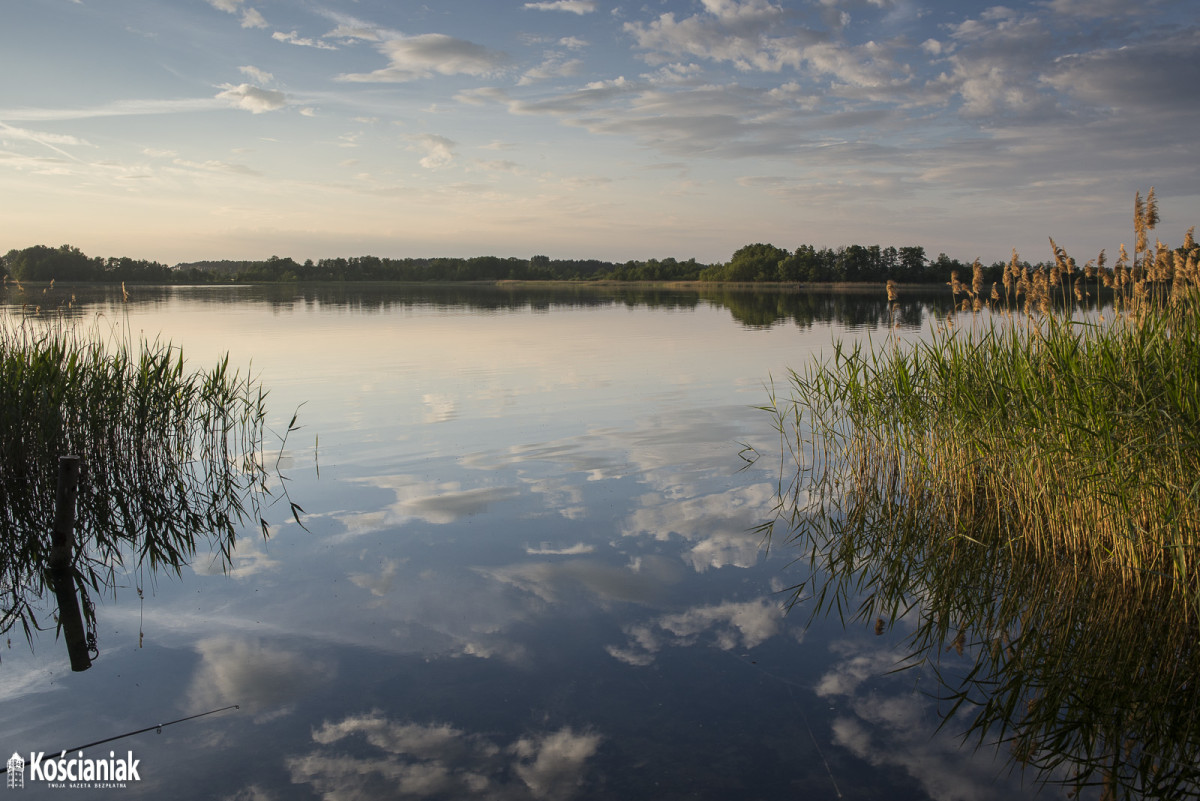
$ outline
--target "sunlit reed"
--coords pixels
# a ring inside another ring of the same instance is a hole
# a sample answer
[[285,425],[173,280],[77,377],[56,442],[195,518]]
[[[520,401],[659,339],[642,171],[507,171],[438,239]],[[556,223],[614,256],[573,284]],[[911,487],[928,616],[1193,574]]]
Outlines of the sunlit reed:
[[[784,456],[776,518],[761,529],[802,549],[812,574],[794,588],[794,601],[876,627],[909,615],[917,624],[911,640],[912,661],[937,663],[945,684],[946,717],[973,707],[971,731],[980,743],[1006,742],[1014,759],[1037,769],[1042,777],[1111,797],[1184,798],[1200,796],[1200,532],[1200,286],[1195,267],[1200,253],[1189,231],[1183,249],[1147,246],[1159,214],[1153,192],[1135,202],[1136,251],[1130,268],[1126,249],[1110,272],[1102,255],[1084,271],[1053,241],[1054,267],[1027,272],[1014,257],[1003,274],[1004,291],[990,294],[988,319],[940,325],[921,343],[874,348],[836,346],[832,358],[791,374],[791,398],[771,398]],[[1103,285],[1114,304],[1113,320],[1091,311],[1085,299]],[[969,290],[952,275],[950,291],[978,300],[982,288],[974,279]]]

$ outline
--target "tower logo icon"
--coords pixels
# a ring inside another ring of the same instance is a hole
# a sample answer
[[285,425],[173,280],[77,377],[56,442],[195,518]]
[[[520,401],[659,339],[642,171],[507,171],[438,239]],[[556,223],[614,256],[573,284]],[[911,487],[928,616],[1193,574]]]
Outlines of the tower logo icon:
[[7,786],[10,788],[24,788],[25,761],[18,753],[14,752],[7,762]]

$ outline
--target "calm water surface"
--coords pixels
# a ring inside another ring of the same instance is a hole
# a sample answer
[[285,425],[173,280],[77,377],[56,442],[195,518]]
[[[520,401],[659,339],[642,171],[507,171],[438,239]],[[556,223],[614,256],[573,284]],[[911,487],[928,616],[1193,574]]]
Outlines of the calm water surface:
[[[767,384],[841,339],[886,337],[879,297],[603,293],[377,288],[182,288],[76,299],[82,317],[179,344],[197,369],[225,354],[268,386],[273,427],[281,433],[296,410],[303,428],[288,437],[281,464],[308,531],[293,522],[285,502],[268,510],[270,540],[248,528],[228,574],[204,556],[179,578],[133,574],[98,606],[100,657],[87,673],[71,674],[64,646],[45,632],[31,651],[16,631],[0,665],[4,753],[62,749],[232,704],[240,708],[102,746],[135,754],[142,780],[117,790],[25,789],[25,793],[230,799],[379,798],[621,799],[722,798],[1007,799],[1032,794],[993,752],[961,750],[953,721],[937,736],[936,686],[926,670],[887,674],[904,655],[904,625],[882,636],[809,617],[804,603],[786,612],[787,587],[806,577],[785,546],[765,551],[752,528],[769,514],[779,465],[770,459],[743,470],[742,443],[777,452],[777,439],[762,411]],[[929,309],[906,305],[902,336],[914,336]]]

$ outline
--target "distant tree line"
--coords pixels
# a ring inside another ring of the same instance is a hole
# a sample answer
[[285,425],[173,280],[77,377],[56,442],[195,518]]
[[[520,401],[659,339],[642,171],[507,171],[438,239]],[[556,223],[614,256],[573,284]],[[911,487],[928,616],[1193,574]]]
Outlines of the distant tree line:
[[966,269],[964,265],[942,254],[934,262],[926,258],[924,247],[916,246],[903,248],[853,245],[836,249],[818,249],[810,245],[802,245],[792,253],[769,244],[757,243],[743,247],[735,252],[728,263],[711,266],[701,272],[700,279],[707,281],[748,282],[885,282],[889,280],[912,283],[946,282],[952,269]]
[[[89,257],[70,244],[55,248],[39,245],[9,252],[0,259],[0,274],[19,281],[78,281],[194,284],[323,281],[383,281],[438,282],[523,280],[614,281],[688,281],[756,283],[778,282],[791,283],[859,282],[946,283],[954,269],[967,273],[971,266],[940,253],[936,260],[927,257],[923,246],[891,247],[853,245],[834,249],[802,245],[792,252],[770,244],[756,243],[739,248],[727,263],[707,264],[670,258],[618,263],[596,260],[552,259],[542,254],[527,258],[484,256],[468,258],[385,258],[370,256],[299,261],[277,255],[263,261],[201,261],[170,266],[158,262],[121,258]],[[1005,262],[997,262],[985,270],[986,281],[999,281]]]
[[103,259],[99,257],[89,258],[78,248],[66,244],[56,248],[38,245],[19,250],[11,250],[0,259],[0,272],[10,278],[22,281],[122,281],[156,283],[170,283],[177,279],[176,271],[164,264],[125,257]]
[[599,260],[555,260],[543,255],[536,255],[530,258],[483,256],[468,258],[408,258],[398,259],[369,256],[324,259],[300,263],[290,258],[274,256],[265,261],[253,262],[234,261],[198,262],[178,265],[176,269],[190,274],[197,271],[231,280],[247,282],[276,281],[396,281],[416,282],[517,280],[522,281],[558,280],[587,281],[607,280],[620,281],[696,281],[707,266],[692,259],[682,263],[671,257],[663,260],[631,261],[620,264]]

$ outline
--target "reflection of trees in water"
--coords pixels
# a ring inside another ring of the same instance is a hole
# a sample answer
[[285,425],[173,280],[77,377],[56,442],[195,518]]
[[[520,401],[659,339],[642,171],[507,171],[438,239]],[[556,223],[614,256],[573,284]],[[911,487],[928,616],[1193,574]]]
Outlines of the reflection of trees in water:
[[[541,285],[535,283],[415,284],[350,282],[346,283],[229,285],[193,287],[140,286],[128,288],[130,303],[161,306],[180,296],[193,303],[261,303],[283,312],[305,308],[340,309],[350,312],[383,313],[421,308],[458,309],[487,312],[528,311],[615,306],[675,310],[695,309],[703,304],[728,309],[735,320],[748,327],[765,328],[791,323],[803,329],[829,322],[850,329],[887,329],[891,325],[912,329],[921,328],[932,315],[942,316],[953,308],[953,299],[944,288],[913,287],[904,290],[899,300],[889,305],[882,287],[843,288],[839,291],[783,289],[700,287],[679,288],[661,285],[560,283]],[[76,316],[83,305],[121,304],[124,300],[119,288],[99,286],[87,287],[15,290],[11,285],[0,299],[9,304],[27,304],[49,309],[71,306]]]
[[948,292],[923,290],[890,304],[883,289],[864,288],[840,291],[756,291],[752,290],[702,291],[702,296],[711,303],[728,308],[735,319],[746,326],[764,328],[790,322],[804,330],[818,324],[834,324],[847,329],[889,329],[889,324],[907,328],[921,328],[931,314],[943,314],[954,306]]
[[53,578],[45,568],[52,554],[50,524],[54,520],[60,457],[75,456],[81,459],[70,557],[57,548],[54,553],[65,560],[67,596],[80,592],[94,650],[94,616],[88,592],[115,591],[120,569],[144,570],[179,573],[201,542],[212,546],[227,565],[241,524],[259,519],[258,501],[267,494],[271,473],[263,463],[264,392],[253,381],[229,369],[227,358],[208,371],[187,372],[179,349],[160,343],[106,342],[61,323],[13,322],[9,318],[0,331],[0,583],[4,588],[0,632],[20,625],[29,640],[49,624],[39,606]]

